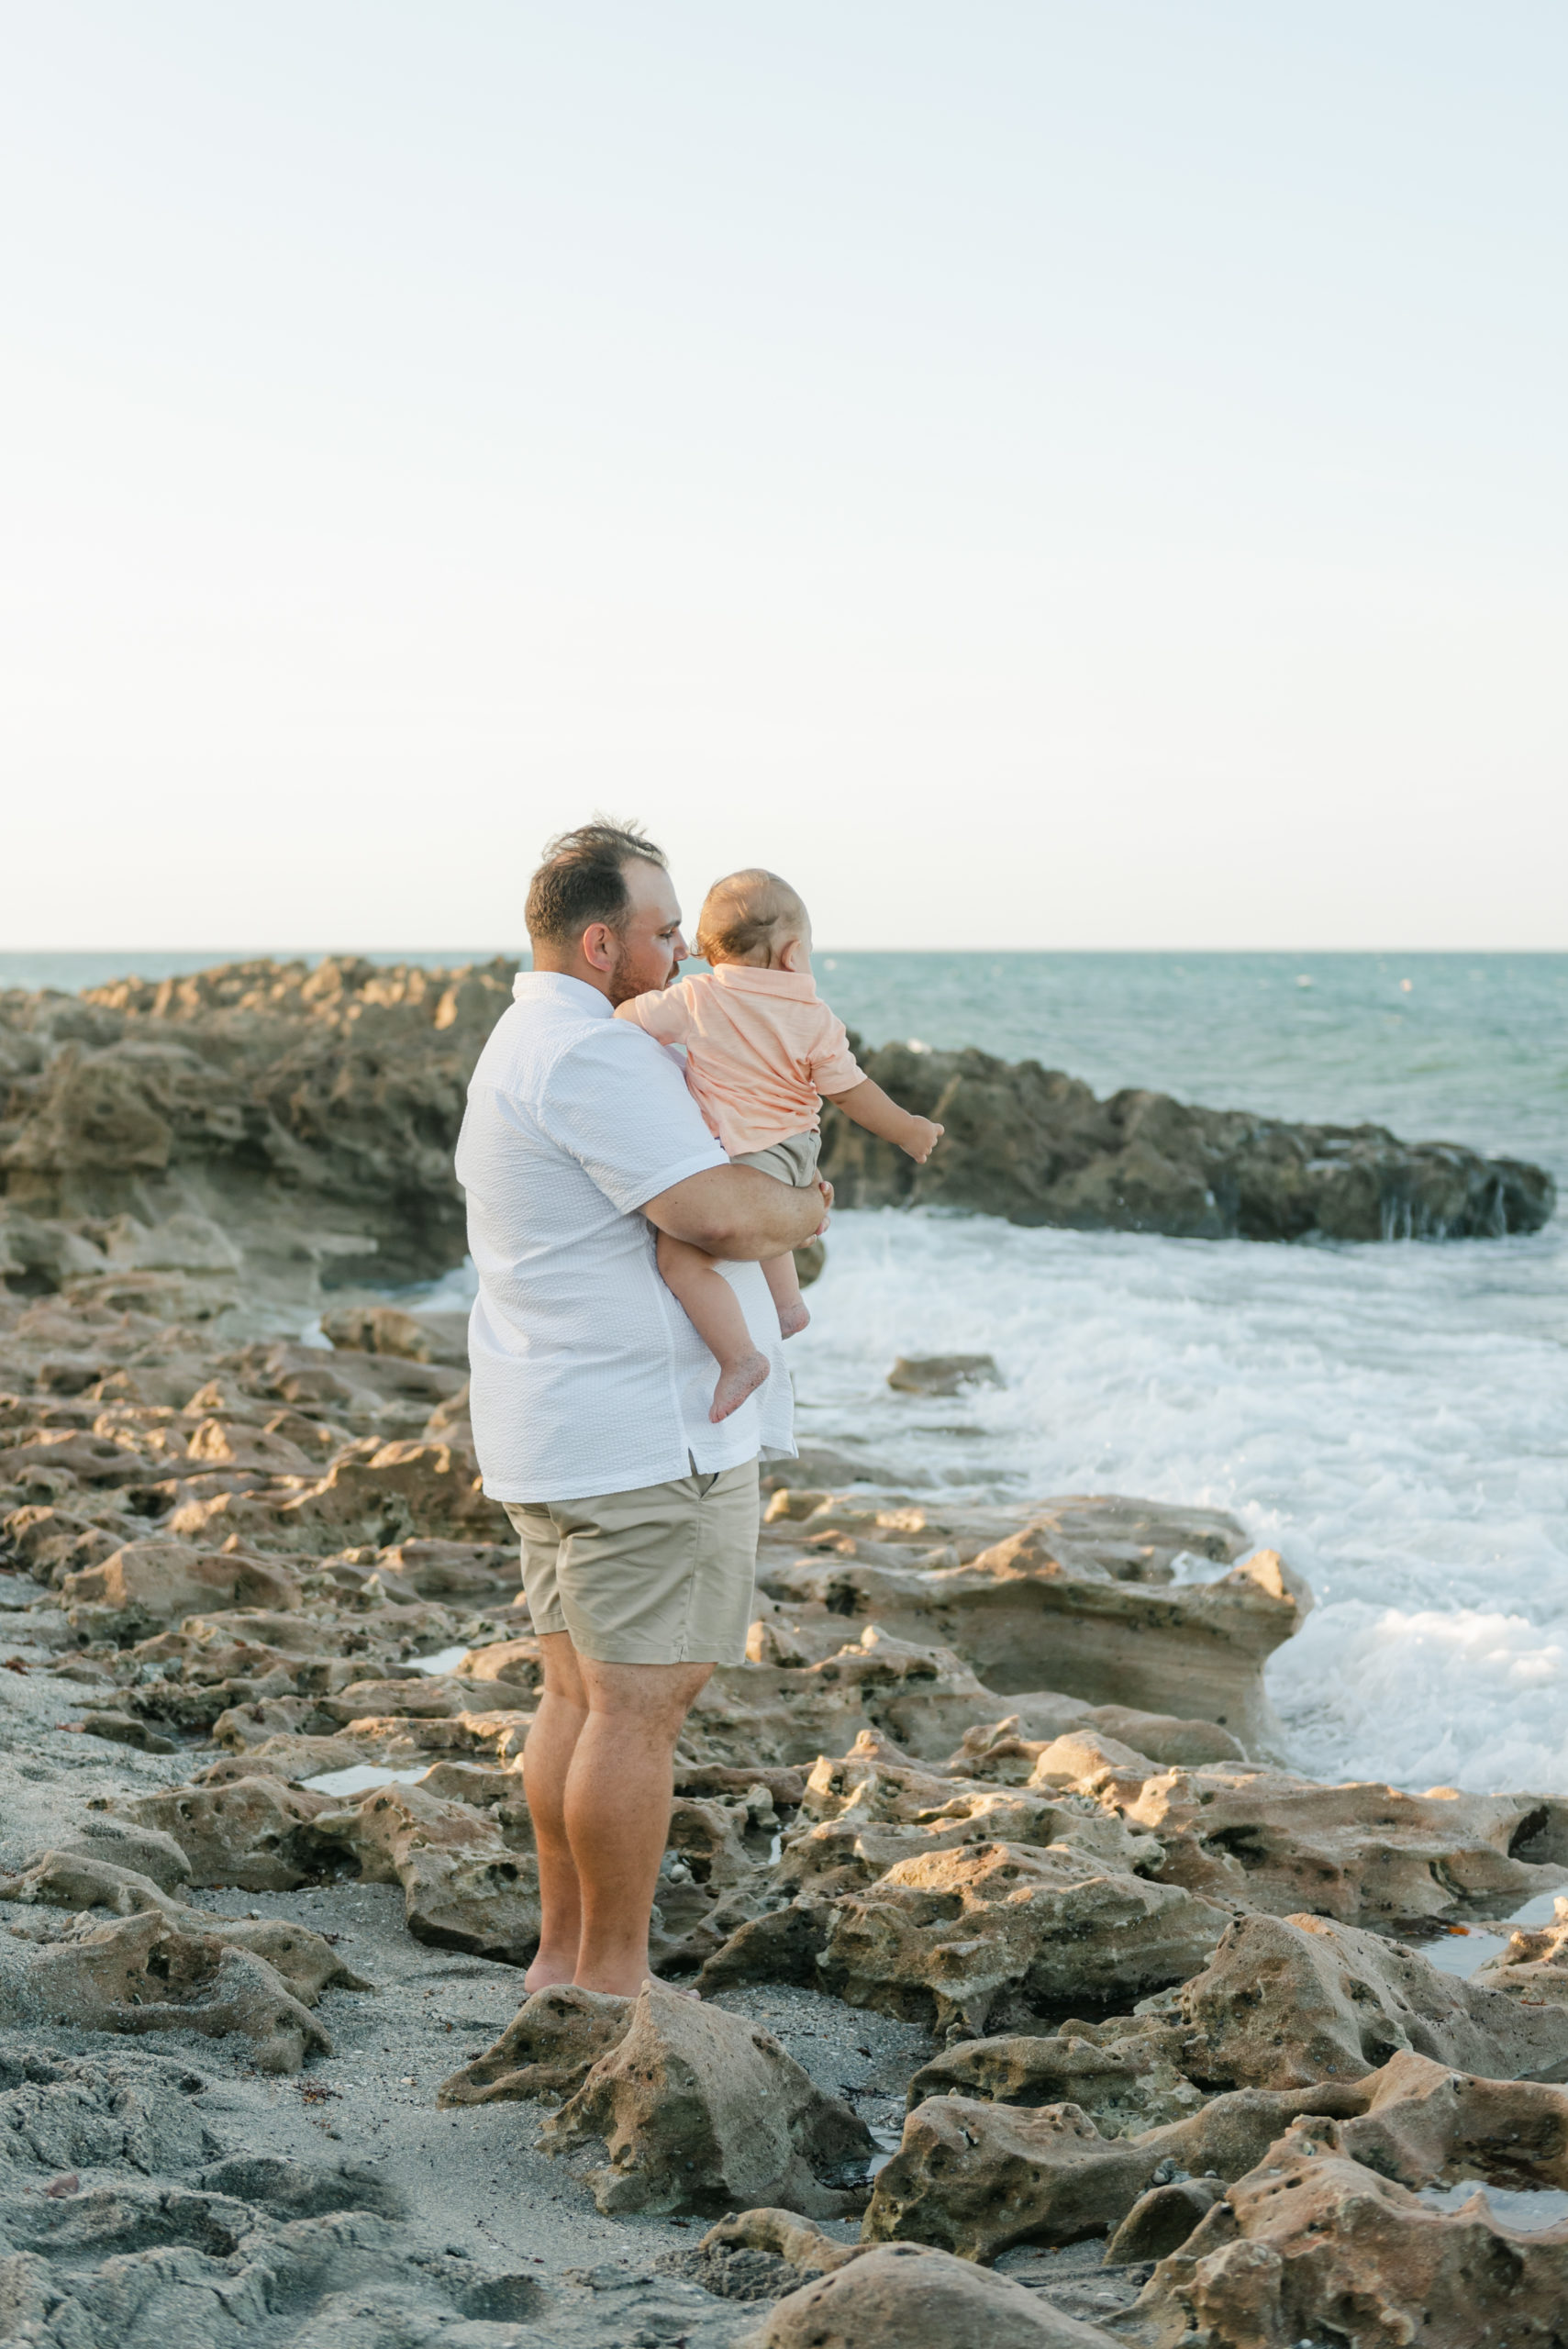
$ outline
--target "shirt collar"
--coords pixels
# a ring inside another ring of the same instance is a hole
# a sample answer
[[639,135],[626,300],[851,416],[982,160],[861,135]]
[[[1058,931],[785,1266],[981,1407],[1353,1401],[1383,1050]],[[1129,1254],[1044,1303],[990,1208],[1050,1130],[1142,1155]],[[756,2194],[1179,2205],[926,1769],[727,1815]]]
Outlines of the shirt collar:
[[613,1007],[599,990],[568,974],[550,972],[520,971],[514,979],[513,993],[516,1002],[552,1000],[592,1017],[613,1018]]
[[721,985],[802,1001],[814,1001],[817,994],[812,974],[746,964],[722,964],[714,967],[710,975]]

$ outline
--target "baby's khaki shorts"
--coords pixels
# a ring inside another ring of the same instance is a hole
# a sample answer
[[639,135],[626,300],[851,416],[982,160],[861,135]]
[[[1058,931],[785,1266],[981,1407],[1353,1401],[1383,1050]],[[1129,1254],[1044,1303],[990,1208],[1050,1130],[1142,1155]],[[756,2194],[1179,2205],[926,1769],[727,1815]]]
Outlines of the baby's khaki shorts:
[[559,1503],[506,1503],[506,1514],[521,1539],[524,1590],[535,1634],[567,1631],[577,1653],[597,1661],[624,1664],[742,1663],[751,1615],[760,1509],[756,1459],[717,1474],[695,1474],[640,1488]]
[[757,1169],[794,1187],[808,1187],[816,1182],[820,1146],[820,1133],[802,1132],[756,1152],[735,1155],[730,1163]]

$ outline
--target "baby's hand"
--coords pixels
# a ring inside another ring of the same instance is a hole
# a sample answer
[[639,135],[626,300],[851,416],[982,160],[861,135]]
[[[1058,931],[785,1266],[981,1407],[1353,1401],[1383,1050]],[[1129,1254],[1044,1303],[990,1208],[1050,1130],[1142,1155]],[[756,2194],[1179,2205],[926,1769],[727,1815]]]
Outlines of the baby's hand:
[[910,1121],[912,1130],[908,1139],[903,1144],[904,1150],[918,1163],[924,1163],[945,1131],[943,1125],[913,1114]]

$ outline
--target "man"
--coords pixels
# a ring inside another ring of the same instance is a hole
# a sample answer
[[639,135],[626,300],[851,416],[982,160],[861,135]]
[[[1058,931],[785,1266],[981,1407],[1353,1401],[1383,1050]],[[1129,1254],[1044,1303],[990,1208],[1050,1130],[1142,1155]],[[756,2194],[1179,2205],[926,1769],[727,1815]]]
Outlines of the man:
[[[741,1662],[753,1595],[760,1451],[793,1453],[792,1404],[774,1312],[759,1263],[801,1244],[824,1227],[830,1189],[798,1190],[728,1161],[690,1097],[674,1054],[613,1012],[617,1003],[671,983],[684,954],[680,909],[661,852],[639,832],[596,821],[554,841],[530,884],[526,915],[534,957],[475,1067],[457,1155],[480,1287],[471,1321],[472,1416],[486,1493],[504,1504],[522,1540],[525,1592],[543,1656],[544,1691],[525,1747],[525,1784],[539,1851],[543,1918],[539,1950],[525,1978],[529,1991],[565,1981],[596,1991],[635,1996],[648,1975],[650,1912],[668,1830],[674,1747],[688,1709],[717,1664]],[[692,1242],[723,1260],[773,1375],[721,1424],[709,1420],[712,1357],[656,1271],[655,1230]]]

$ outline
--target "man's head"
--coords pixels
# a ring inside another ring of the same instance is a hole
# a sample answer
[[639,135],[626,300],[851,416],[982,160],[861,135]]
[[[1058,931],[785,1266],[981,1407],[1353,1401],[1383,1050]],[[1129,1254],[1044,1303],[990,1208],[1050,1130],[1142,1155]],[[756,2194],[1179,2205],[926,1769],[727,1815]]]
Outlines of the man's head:
[[696,938],[697,952],[713,964],[736,963],[810,973],[810,920],[801,897],[786,881],[763,868],[749,868],[731,874],[713,885],[705,899],[699,918]]
[[681,914],[662,852],[636,828],[597,818],[551,841],[529,885],[525,913],[536,970],[569,974],[595,986],[614,1004],[668,985],[687,948],[680,930]]

